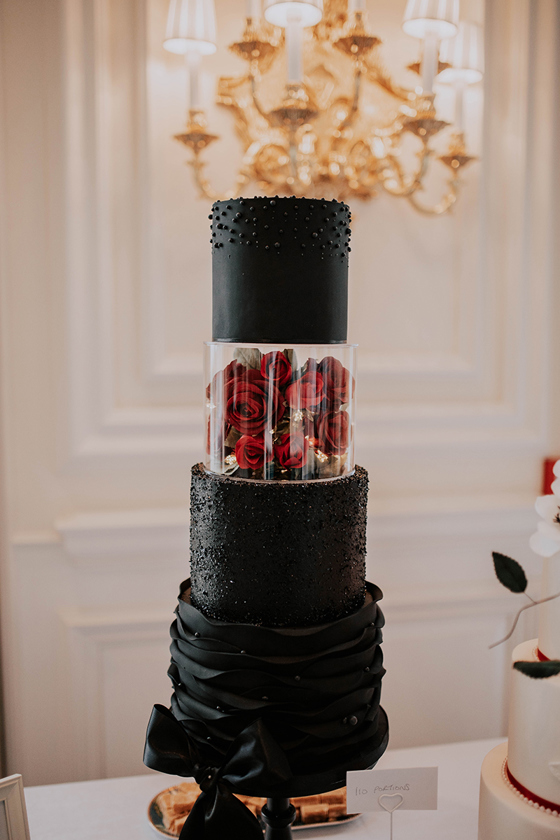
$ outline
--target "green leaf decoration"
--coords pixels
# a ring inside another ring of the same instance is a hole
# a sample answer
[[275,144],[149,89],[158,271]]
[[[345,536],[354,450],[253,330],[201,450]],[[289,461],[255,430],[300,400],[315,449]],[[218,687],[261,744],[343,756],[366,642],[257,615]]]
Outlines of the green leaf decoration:
[[494,551],[492,554],[494,565],[496,575],[501,584],[514,593],[520,593],[525,592],[527,585],[527,578],[521,565],[515,560],[507,556]]
[[261,360],[262,356],[258,348],[236,348],[234,352],[234,359],[249,368],[259,370],[261,365]]
[[547,661],[518,661],[513,664],[513,668],[533,679],[545,679],[560,674],[560,660],[551,660]]

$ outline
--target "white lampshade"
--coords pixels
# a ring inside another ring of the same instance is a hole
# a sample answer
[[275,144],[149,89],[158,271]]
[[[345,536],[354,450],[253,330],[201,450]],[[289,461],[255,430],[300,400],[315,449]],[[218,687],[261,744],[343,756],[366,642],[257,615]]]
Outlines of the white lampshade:
[[479,24],[461,21],[459,27],[457,35],[453,38],[443,42],[440,49],[440,60],[451,65],[440,73],[437,81],[447,84],[463,81],[467,84],[472,84],[481,80],[484,73],[484,49],[482,28]]
[[214,0],[170,0],[165,39],[163,45],[166,50],[178,54],[185,54],[190,51],[194,51],[204,55],[211,54],[216,51],[216,24],[214,4]]
[[408,0],[403,21],[403,29],[405,33],[419,39],[423,39],[430,35],[435,35],[439,40],[453,37],[457,32],[459,20],[459,0]]
[[300,24],[305,27],[316,25],[322,19],[323,11],[323,0],[265,0],[265,6],[264,15],[266,20],[271,24],[285,28],[290,20],[299,20]]

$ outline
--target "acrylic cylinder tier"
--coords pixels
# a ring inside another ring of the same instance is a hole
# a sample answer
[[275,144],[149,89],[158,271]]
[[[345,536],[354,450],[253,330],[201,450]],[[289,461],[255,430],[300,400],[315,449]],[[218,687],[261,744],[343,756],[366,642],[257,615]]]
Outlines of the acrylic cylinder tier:
[[239,479],[269,481],[290,481],[331,479],[352,474],[354,467],[355,367],[356,346],[346,344],[277,346],[208,342],[205,347],[206,414],[205,468],[211,472]]

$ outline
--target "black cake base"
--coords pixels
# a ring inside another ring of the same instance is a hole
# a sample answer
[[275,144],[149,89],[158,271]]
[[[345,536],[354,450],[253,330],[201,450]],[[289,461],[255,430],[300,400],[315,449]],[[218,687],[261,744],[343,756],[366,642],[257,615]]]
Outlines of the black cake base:
[[219,621],[205,616],[190,602],[190,580],[182,584],[172,635],[170,674],[174,688],[170,710],[156,706],[148,727],[144,760],[149,767],[172,774],[195,777],[203,789],[202,806],[215,813],[217,800],[226,801],[231,792],[270,798],[271,802],[329,791],[346,785],[346,771],[372,768],[388,746],[388,719],[379,704],[383,670],[381,644],[384,619],[378,603],[383,594],[375,585],[367,584],[365,603],[358,611],[331,623],[300,628],[277,628]]

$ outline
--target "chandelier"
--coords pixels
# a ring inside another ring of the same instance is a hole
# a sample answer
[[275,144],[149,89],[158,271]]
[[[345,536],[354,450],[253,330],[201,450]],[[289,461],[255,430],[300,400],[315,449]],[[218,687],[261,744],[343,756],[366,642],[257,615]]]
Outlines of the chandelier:
[[[367,200],[383,192],[408,200],[419,212],[439,216],[451,208],[458,197],[461,170],[475,158],[467,153],[464,130],[464,102],[466,86],[482,80],[483,52],[480,26],[459,20],[459,0],[407,0],[402,29],[421,43],[421,59],[407,68],[419,75],[414,90],[396,84],[382,62],[379,39],[371,30],[363,0],[263,0],[247,0],[245,28],[240,40],[230,44],[230,50],[246,62],[246,71],[240,76],[218,79],[216,103],[233,112],[236,132],[243,146],[243,159],[233,188],[226,196],[241,195],[251,183],[261,193]],[[201,195],[213,200],[219,197],[204,174],[204,152],[218,137],[210,132],[199,89],[199,71],[202,57],[217,50],[214,0],[170,0],[164,48],[185,55],[189,73],[189,109],[186,129],[174,137],[191,150],[190,166]],[[455,113],[453,126],[439,117],[435,105],[434,81],[454,85]],[[433,206],[420,199],[434,161],[448,172],[444,194]],[[446,148],[439,154],[434,147],[433,139],[447,129]]]

